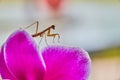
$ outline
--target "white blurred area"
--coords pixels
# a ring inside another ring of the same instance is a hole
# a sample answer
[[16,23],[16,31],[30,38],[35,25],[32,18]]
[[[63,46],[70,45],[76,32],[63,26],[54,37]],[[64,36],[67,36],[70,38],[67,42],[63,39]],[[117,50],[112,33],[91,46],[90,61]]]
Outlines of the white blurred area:
[[[92,51],[99,50],[106,48],[120,45],[120,3],[105,3],[99,2],[101,3],[95,2],[82,2],[78,0],[64,0],[64,2],[62,5],[61,9],[56,12],[55,13],[50,10],[45,3],[45,0],[36,0],[38,2],[35,2],[35,0],[11,0],[12,1],[6,0],[0,0],[0,46],[2,45],[10,34],[16,30],[20,29],[21,27],[23,28],[31,24],[36,21],[38,21],[40,22],[39,27],[39,31],[41,31],[46,28],[55,23],[56,29],[53,33],[58,32],[56,33],[60,33],[61,37],[61,42],[60,44],[71,46],[81,47],[88,51]],[[51,38],[48,40],[52,40]],[[35,30],[31,31],[34,32]]]

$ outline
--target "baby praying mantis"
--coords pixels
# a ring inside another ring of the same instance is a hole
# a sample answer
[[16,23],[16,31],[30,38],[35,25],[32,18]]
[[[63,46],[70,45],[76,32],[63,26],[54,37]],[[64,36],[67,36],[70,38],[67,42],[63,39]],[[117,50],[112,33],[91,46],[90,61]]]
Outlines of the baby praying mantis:
[[[26,27],[25,29],[29,28],[30,27],[33,25],[36,24],[36,31],[35,34],[32,34],[32,37],[42,37],[43,39],[44,35],[45,35],[45,40],[47,45],[49,44],[47,44],[47,39],[46,39],[46,36],[48,37],[53,37],[53,43],[54,43],[54,40],[56,36],[58,36],[58,42],[61,42],[59,40],[60,39],[60,35],[58,33],[55,33],[55,34],[51,34],[50,30],[51,31],[51,29],[55,30],[55,25],[51,25],[51,26],[45,29],[43,31],[40,32],[38,32],[38,26],[39,26],[39,22],[37,21],[32,24]],[[40,40],[39,45],[42,39]],[[46,35],[47,34],[47,35]]]

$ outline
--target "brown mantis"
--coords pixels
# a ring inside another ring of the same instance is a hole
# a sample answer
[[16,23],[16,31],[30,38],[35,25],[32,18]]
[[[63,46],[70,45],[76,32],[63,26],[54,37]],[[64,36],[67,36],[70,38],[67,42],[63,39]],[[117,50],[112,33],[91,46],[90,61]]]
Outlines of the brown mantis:
[[[36,27],[36,33],[31,35],[33,36],[31,37],[38,37],[38,36],[43,38],[45,34],[45,40],[47,45],[48,45],[47,42],[46,36],[50,37],[53,37],[53,43],[56,36],[58,36],[58,41],[59,43],[60,35],[58,33],[52,34],[51,35],[51,31],[50,33],[51,29],[55,30],[55,25],[52,25],[49,27],[40,32],[38,32],[38,30],[39,22],[38,21],[34,22],[34,23],[30,25],[25,28],[26,29],[30,27],[35,24],[37,24]],[[42,39],[41,39],[39,43],[40,45],[40,43]],[[47,34],[48,35],[46,35],[46,34]]]

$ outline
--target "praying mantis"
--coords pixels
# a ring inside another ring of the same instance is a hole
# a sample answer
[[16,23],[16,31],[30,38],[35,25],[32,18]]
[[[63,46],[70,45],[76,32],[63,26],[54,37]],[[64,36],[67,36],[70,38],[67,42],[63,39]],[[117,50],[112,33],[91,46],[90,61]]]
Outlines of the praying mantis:
[[[34,22],[34,23],[30,25],[25,28],[26,29],[30,27],[35,24],[36,24],[36,31],[33,35],[32,33],[32,37],[42,37],[43,38],[45,34],[45,40],[47,45],[48,45],[47,41],[46,36],[48,37],[53,37],[53,42],[54,44],[54,40],[57,35],[58,37],[58,44],[60,42],[59,39],[60,39],[60,35],[58,33],[52,34],[51,35],[51,31],[50,33],[51,29],[55,30],[55,25],[52,25],[49,27],[40,32],[38,32],[39,21],[38,21]],[[40,44],[42,39],[41,39],[39,43]],[[46,35],[46,34],[47,34],[48,35]]]

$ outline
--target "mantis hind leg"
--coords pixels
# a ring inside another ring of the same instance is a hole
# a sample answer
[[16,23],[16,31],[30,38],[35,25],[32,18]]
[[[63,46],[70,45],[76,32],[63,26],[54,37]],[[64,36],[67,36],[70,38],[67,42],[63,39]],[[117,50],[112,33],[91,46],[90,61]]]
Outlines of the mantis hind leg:
[[[39,36],[42,37],[39,42],[38,48],[39,47],[40,49],[40,42],[41,44],[43,37],[44,39],[44,36]],[[48,47],[47,37],[46,39],[46,34],[44,32],[45,37],[45,42]]]
[[60,43],[60,35],[58,33],[58,43]]
[[53,44],[55,41],[54,42],[55,36],[53,36]]
[[45,35],[45,42],[48,47],[48,44],[46,34]]
[[39,48],[40,48],[40,44],[43,38],[44,37],[42,37],[39,42],[38,47]]
[[54,44],[54,40],[57,35],[58,37],[58,43],[60,43],[60,36],[57,32],[57,34],[54,34],[53,38],[53,42]]

